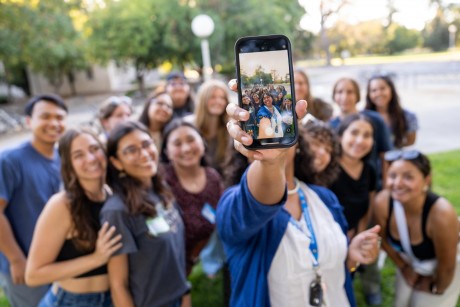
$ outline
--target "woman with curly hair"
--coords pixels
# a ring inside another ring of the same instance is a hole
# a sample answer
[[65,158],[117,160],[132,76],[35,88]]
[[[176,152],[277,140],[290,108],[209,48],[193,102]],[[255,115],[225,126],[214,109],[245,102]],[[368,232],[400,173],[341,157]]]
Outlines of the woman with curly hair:
[[58,193],[51,198],[41,214],[36,226],[26,269],[26,281],[28,285],[34,286],[54,283],[38,306],[112,306],[106,264],[112,254],[121,247],[121,235],[114,236],[115,227],[109,227],[107,223],[100,227],[99,214],[108,195],[108,191],[105,185],[106,168],[107,162],[103,147],[97,137],[88,131],[72,129],[66,132],[59,141],[59,152],[62,164],[61,172],[64,185],[64,191]]
[[388,76],[377,76],[371,78],[368,82],[366,100],[366,109],[376,111],[380,114],[391,131],[393,144],[397,148],[413,145],[416,139],[416,133],[418,129],[418,121],[415,114],[403,108],[402,107],[393,81]]
[[[228,189],[222,197],[217,208],[217,227],[227,255],[232,278],[232,306],[304,306],[308,304],[316,306],[355,306],[349,270],[359,262],[368,263],[376,258],[378,247],[378,226],[357,235],[349,244],[345,234],[347,226],[340,206],[334,194],[326,188],[307,183],[310,177],[312,157],[302,144],[304,132],[299,129],[299,143],[291,148],[249,151],[240,142],[246,145],[251,143],[251,137],[242,131],[240,127],[232,121],[228,126],[230,134],[236,138],[235,148],[245,155],[254,159],[242,177],[239,184]],[[248,113],[231,104],[227,109],[228,114],[235,120],[248,119]],[[305,101],[297,103],[297,113],[301,118],[306,110]]]

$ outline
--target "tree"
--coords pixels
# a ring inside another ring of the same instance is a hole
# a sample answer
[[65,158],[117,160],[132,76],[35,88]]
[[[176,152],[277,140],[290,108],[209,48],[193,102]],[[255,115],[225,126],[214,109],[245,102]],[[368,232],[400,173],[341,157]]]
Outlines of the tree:
[[[234,45],[238,37],[259,35],[278,34],[283,34],[289,37],[293,46],[294,50],[302,50],[304,44],[297,39],[302,37],[301,30],[297,27],[303,14],[301,7],[297,1],[271,0],[230,0],[226,1],[210,0],[203,0],[198,3],[197,8],[212,17],[216,26],[214,32],[210,38],[211,55],[213,63],[218,63],[222,64],[222,68],[221,72],[229,75],[234,75],[235,71],[234,64]],[[196,64],[201,62],[200,53],[194,55]]]
[[444,50],[448,48],[449,40],[448,24],[445,20],[443,12],[441,9],[438,9],[437,13],[434,19],[429,23],[426,26],[422,33],[424,40],[424,46],[430,48],[434,51]]
[[71,18],[69,14],[70,10],[80,7],[80,2],[76,0],[70,1],[49,0],[45,1],[5,1],[1,3],[0,16],[0,36],[2,43],[0,49],[0,55],[7,72],[14,66],[27,64],[33,71],[43,74],[54,87],[54,91],[58,92],[64,78],[75,71],[86,67],[85,44],[79,32],[75,29]]
[[420,33],[416,30],[411,30],[399,25],[393,24],[388,30],[388,40],[386,44],[386,48],[390,54],[393,54],[407,49],[414,48],[421,45],[423,39]]

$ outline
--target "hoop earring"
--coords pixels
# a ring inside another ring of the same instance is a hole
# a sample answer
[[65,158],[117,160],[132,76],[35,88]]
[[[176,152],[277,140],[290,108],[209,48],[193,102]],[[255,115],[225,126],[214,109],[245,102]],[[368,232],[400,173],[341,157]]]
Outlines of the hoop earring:
[[429,188],[428,185],[425,185],[423,189],[423,192],[426,192],[424,193],[428,192]]
[[118,177],[121,178],[125,178],[126,176],[126,174],[123,170],[119,172]]

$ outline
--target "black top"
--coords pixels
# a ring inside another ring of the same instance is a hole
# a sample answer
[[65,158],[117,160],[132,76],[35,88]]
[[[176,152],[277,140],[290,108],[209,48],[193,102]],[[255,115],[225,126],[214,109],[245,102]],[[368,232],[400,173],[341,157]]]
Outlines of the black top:
[[[427,235],[426,230],[426,224],[429,213],[434,203],[438,200],[439,196],[431,192],[428,192],[423,206],[422,219],[421,228],[422,226],[422,234],[423,240],[420,244],[414,245],[411,244],[411,248],[414,256],[420,260],[428,260],[436,258],[433,242]],[[386,225],[387,229],[387,236],[389,239],[391,244],[399,251],[403,251],[403,248],[401,244],[400,240],[395,239],[391,234],[389,230],[389,223],[393,210],[393,200],[394,199],[390,198],[389,209],[389,213]]]
[[[57,261],[64,261],[74,259],[83,256],[88,255],[94,252],[94,250],[81,250],[76,247],[71,239],[66,239],[57,257]],[[88,205],[91,211],[91,217],[94,221],[95,225],[98,225],[98,230],[100,227],[99,214],[105,202],[95,202],[88,199]],[[73,278],[81,278],[94,276],[107,274],[107,267],[108,266],[104,265],[99,267],[78,276]]]
[[336,195],[340,203],[344,208],[344,214],[347,220],[349,230],[354,229],[357,227],[359,220],[365,216],[368,210],[370,202],[369,193],[376,190],[376,172],[369,162],[365,161],[363,167],[360,177],[357,180],[353,179],[341,166],[339,176],[336,181],[332,184],[330,188]]

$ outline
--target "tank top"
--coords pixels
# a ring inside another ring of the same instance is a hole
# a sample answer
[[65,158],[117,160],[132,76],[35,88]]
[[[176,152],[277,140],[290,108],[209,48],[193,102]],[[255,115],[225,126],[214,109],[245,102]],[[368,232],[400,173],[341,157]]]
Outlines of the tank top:
[[[73,259],[93,253],[93,250],[81,250],[76,247],[72,239],[66,239],[57,257],[57,261],[64,261]],[[100,227],[99,214],[105,202],[95,202],[87,199],[87,204],[91,211],[91,217],[94,221],[97,226]],[[73,278],[81,278],[94,276],[107,274],[107,265],[103,265],[99,267],[80,275]]]
[[[427,235],[426,230],[426,225],[429,213],[434,203],[438,200],[439,196],[431,192],[428,192],[423,206],[421,228],[422,226],[422,237],[423,239],[421,243],[416,245],[411,245],[412,251],[415,257],[416,257],[420,260],[428,260],[436,258],[433,242]],[[387,231],[387,236],[389,239],[391,245],[398,251],[402,252],[404,251],[400,240],[395,239],[391,234],[389,230],[389,222],[391,218],[393,211],[393,200],[394,199],[390,198],[389,209],[389,213],[388,218],[386,223]]]

